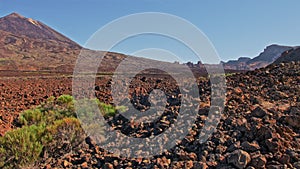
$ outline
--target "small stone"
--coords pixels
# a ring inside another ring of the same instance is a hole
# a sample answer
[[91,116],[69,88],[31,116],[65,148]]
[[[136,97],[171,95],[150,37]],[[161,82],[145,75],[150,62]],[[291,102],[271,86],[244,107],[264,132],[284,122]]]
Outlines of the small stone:
[[84,168],[88,168],[88,166],[87,162],[85,162],[81,164],[81,167]]
[[115,160],[114,159],[113,164],[116,168],[118,166],[118,162],[119,161]]
[[51,169],[52,168],[50,164],[47,164],[45,168],[47,169]]
[[230,145],[227,149],[228,152],[234,152],[232,151],[236,150],[240,148],[240,141],[238,141]]
[[290,113],[288,114],[293,115],[300,115],[300,109],[299,109],[296,107],[291,107],[290,109]]
[[239,95],[243,92],[242,91],[240,87],[236,87],[235,89],[234,87],[234,92]]
[[270,169],[285,169],[284,165],[275,165],[271,164],[273,165],[269,165],[265,168]]
[[285,154],[283,155],[279,158],[279,162],[282,164],[288,164],[290,161],[290,156]]
[[105,163],[104,168],[105,169],[113,169],[113,167],[114,169],[113,164],[109,163]]
[[298,162],[293,163],[293,167],[297,169],[300,169],[300,161]]
[[267,139],[266,142],[267,147],[270,151],[274,153],[278,151],[279,147],[279,145],[277,141],[271,138],[272,139]]
[[258,154],[253,156],[252,157],[251,162],[251,166],[253,166],[255,168],[264,168],[267,161],[265,156],[261,155],[262,154]]
[[189,169],[192,168],[193,168],[194,164],[193,166],[193,161],[190,160],[186,162],[186,164],[185,168]]
[[252,116],[260,118],[264,117],[267,113],[266,110],[265,110],[259,106],[255,108],[251,113]]
[[197,155],[194,153],[189,153],[189,158],[194,161],[198,160],[197,159]]
[[224,153],[227,149],[227,147],[220,145],[219,144],[216,148],[216,153]]
[[230,154],[227,160],[228,162],[228,163],[232,164],[238,168],[241,169],[245,168],[250,161],[251,161],[251,157],[250,156],[246,151],[240,150],[236,150]]
[[259,128],[257,134],[256,132],[257,138],[257,139],[262,141],[268,139],[272,138],[272,130],[270,128],[263,126]]
[[247,142],[249,141],[244,141],[241,145],[243,150],[253,152],[259,150],[260,148],[259,144],[255,141],[251,143]]
[[293,115],[295,116],[287,116],[285,119],[286,123],[293,127],[298,128],[300,128],[300,116],[298,115],[299,116]]
[[63,165],[65,167],[71,166],[70,165],[70,163],[66,160],[64,160]]
[[206,163],[202,162],[195,162],[194,164],[194,168],[199,169],[207,169],[208,167]]
[[255,169],[255,167],[251,166],[249,166],[245,169]]

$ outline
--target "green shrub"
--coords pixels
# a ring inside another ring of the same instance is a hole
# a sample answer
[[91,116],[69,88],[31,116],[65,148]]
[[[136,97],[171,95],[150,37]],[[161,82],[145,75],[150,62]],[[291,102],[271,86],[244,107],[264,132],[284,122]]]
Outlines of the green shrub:
[[103,103],[99,103],[99,107],[103,116],[106,117],[114,116],[119,112],[125,112],[127,108],[124,106],[113,107],[112,105],[107,104]]
[[[18,121],[22,127],[8,132],[2,137],[0,137],[0,168],[19,168],[33,165],[42,155],[46,158],[49,157],[57,157],[69,152],[83,141],[86,135],[81,126],[75,111],[75,103],[78,102],[74,100],[72,96],[67,95],[63,95],[55,99],[54,97],[50,97],[47,102],[40,105],[33,109],[27,110],[20,114]],[[90,106],[91,100],[86,99],[79,101],[81,105],[77,112],[81,116],[80,120],[86,124],[86,129],[90,131],[99,133],[102,129],[102,125],[95,122],[101,114],[94,113],[95,108],[100,108],[100,112],[106,117],[116,115],[118,111],[125,111],[126,107],[116,107],[102,103],[97,99],[92,100],[93,106]]]
[[47,126],[46,131],[46,132],[49,136],[49,141],[45,147],[44,152],[45,153],[52,157],[58,157],[66,153],[70,152],[73,148],[78,146],[85,138],[86,137],[84,132],[82,128],[81,127],[79,120],[75,118],[63,118],[65,119],[55,121],[53,125]]
[[42,151],[43,147],[43,142],[46,142],[46,137],[44,137],[45,132],[45,126],[43,125],[38,126],[34,125],[30,125],[32,126],[27,126],[17,129],[9,131],[2,137],[0,137],[0,167],[7,168],[18,168],[30,165],[31,164],[38,160],[39,156]]
[[73,97],[74,96],[66,95],[62,95],[57,98],[57,102],[61,104],[72,104],[74,100]]
[[41,123],[45,123],[48,125],[52,124],[55,120],[60,120],[66,117],[76,117],[76,115],[74,107],[74,100],[72,96],[67,95],[63,95],[55,99],[52,97],[49,98],[47,102],[40,105],[33,109],[27,110],[20,114],[19,117],[18,122],[22,125],[30,125],[34,124],[38,125]]
[[42,121],[44,121],[44,118],[43,120],[41,119],[45,116],[42,117],[43,114],[42,113],[40,109],[36,108],[37,109],[28,110],[24,111],[19,117],[19,123],[23,125],[30,125],[40,123]]

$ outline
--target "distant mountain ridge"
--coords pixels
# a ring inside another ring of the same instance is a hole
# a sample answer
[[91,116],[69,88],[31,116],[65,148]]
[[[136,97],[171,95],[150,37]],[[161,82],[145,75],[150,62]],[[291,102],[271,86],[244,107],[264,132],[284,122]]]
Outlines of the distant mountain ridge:
[[[28,18],[16,13],[12,13],[4,17],[0,18],[0,70],[29,71],[44,71],[67,72],[72,73],[78,56],[83,48],[75,42],[39,21]],[[253,58],[241,57],[237,60],[231,60],[227,62],[222,62],[225,70],[251,70],[267,66],[277,59],[282,57],[288,53],[293,55],[294,60],[297,59],[294,55],[300,53],[296,47],[283,46],[279,45],[270,45],[261,53],[256,57]],[[98,71],[113,71],[126,57],[134,58],[131,66],[139,66],[144,63],[154,61],[147,59],[138,57],[134,57],[118,53],[108,52],[104,58],[105,64],[101,65]],[[196,65],[190,62],[184,64],[195,70],[205,71],[205,66],[216,66],[212,65],[204,64],[199,61]],[[180,64],[176,64],[165,62],[155,61],[156,65],[161,65],[162,67],[169,66],[176,69],[180,67]],[[98,51],[89,51],[93,54]],[[293,60],[284,58],[283,60]]]
[[243,57],[242,57],[237,60],[231,60],[227,62],[223,62],[223,65],[225,69],[242,70],[253,70],[255,69],[264,67],[272,63],[278,58],[285,52],[290,50],[294,48],[294,47],[278,45],[277,44],[273,44],[273,45],[268,46],[265,48],[263,52],[262,52],[257,56],[252,59],[251,58]]
[[283,54],[282,52],[281,56],[273,63],[276,64],[290,62],[294,61],[296,62],[300,61],[300,47],[296,47],[291,49],[287,51],[286,50]]

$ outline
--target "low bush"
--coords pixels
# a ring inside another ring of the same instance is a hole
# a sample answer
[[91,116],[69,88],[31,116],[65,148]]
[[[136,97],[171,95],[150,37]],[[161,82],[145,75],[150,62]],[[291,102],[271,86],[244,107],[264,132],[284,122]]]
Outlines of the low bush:
[[39,157],[42,151],[43,147],[43,142],[47,142],[45,135],[45,126],[43,125],[36,126],[35,124],[30,126],[25,126],[21,128],[15,130],[9,131],[2,137],[0,137],[0,168],[8,168],[25,167],[35,162]]
[[46,127],[46,132],[48,135],[49,141],[45,147],[44,150],[44,154],[48,154],[48,156],[54,157],[58,157],[66,153],[70,152],[73,148],[78,146],[85,138],[85,133],[81,127],[79,120],[75,118],[63,118],[65,119],[55,121],[53,125]]
[[[32,166],[35,162],[39,160],[42,155],[44,158],[51,157],[57,157],[69,152],[80,144],[84,140],[86,136],[77,117],[75,110],[75,101],[72,96],[67,95],[63,95],[57,98],[51,97],[46,102],[33,109],[27,110],[20,114],[18,122],[21,128],[9,131],[2,137],[0,137],[0,168],[19,168]],[[124,111],[125,107],[120,107],[114,108],[113,106],[102,103],[97,99],[95,99],[95,105],[99,107],[102,115],[107,117],[116,115],[118,111]],[[85,106],[81,106],[77,113],[84,113],[87,120],[93,120],[97,119],[98,115],[94,113],[92,107]],[[88,127],[97,129],[97,133],[101,129],[100,125],[95,126],[92,122]]]

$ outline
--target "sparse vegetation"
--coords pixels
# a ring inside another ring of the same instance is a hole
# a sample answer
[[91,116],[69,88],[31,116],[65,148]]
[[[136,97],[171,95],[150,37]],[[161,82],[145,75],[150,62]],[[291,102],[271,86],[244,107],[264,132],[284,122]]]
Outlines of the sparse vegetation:
[[[0,137],[0,168],[17,168],[31,166],[40,159],[41,155],[49,157],[57,157],[69,152],[83,141],[85,137],[85,133],[81,127],[79,120],[76,118],[76,114],[74,106],[75,101],[72,96],[67,95],[63,95],[57,98],[50,97],[47,102],[40,105],[33,109],[27,110],[20,114],[18,121],[20,128],[8,132],[2,137]],[[114,108],[113,106],[101,103],[98,99],[94,100],[102,111],[104,116],[114,116],[118,111],[116,110],[123,110],[126,108],[122,107]],[[81,109],[80,112],[83,113],[94,114],[90,109]]]
[[225,75],[226,77],[233,76],[237,73],[226,73]]
[[25,126],[21,128],[15,130],[9,131],[2,137],[0,137],[0,167],[7,168],[11,168],[24,167],[29,164],[34,163],[39,157],[42,151],[43,147],[43,142],[45,138],[46,140],[45,133],[45,125],[40,125],[38,126],[34,125],[29,126]]

